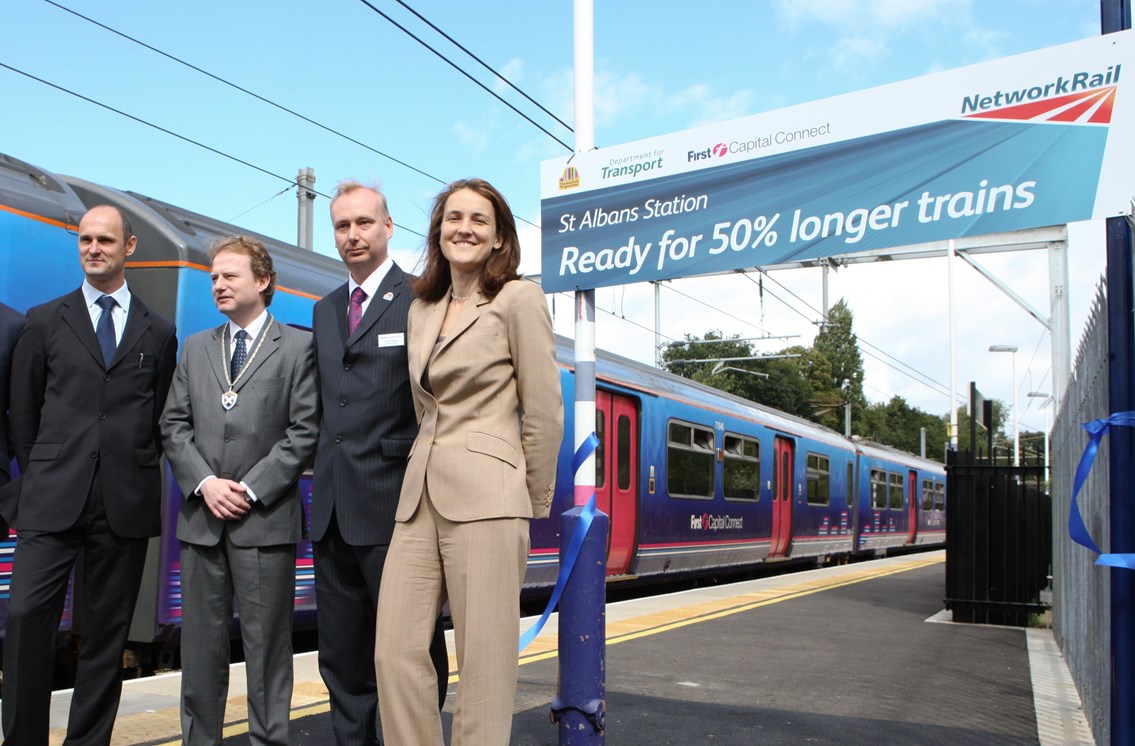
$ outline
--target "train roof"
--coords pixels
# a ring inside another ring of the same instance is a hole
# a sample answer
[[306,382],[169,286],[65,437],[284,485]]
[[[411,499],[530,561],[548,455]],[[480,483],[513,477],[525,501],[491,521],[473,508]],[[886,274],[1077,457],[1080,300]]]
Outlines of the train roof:
[[[811,437],[848,450],[855,448],[855,444],[836,431],[806,419],[780,411],[709,386],[610,352],[596,349],[597,376],[632,389],[658,396],[688,401],[735,416],[759,421],[772,428],[795,434],[805,432]],[[573,340],[557,334],[557,356],[562,364],[574,369]]]
[[148,262],[167,263],[206,268],[210,265],[207,252],[213,241],[226,236],[247,235],[262,241],[271,253],[278,276],[278,286],[302,292],[317,297],[322,297],[344,282],[346,273],[340,261],[252,231],[131,191],[125,192],[71,176],[61,175],[60,179],[76,193],[89,208],[103,203],[117,206],[131,217],[138,240],[138,250],[130,263]]
[[11,156],[0,153],[0,205],[25,213],[47,219],[66,227],[75,226],[87,208],[71,187],[53,174]]
[[892,460],[898,460],[940,470],[944,469],[944,464],[915,454],[910,453],[889,445],[853,438],[856,448],[862,453],[880,458]]

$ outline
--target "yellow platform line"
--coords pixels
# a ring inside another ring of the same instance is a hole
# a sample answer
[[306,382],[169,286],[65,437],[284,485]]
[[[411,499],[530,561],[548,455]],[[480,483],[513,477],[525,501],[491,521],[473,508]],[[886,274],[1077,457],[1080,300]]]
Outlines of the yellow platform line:
[[[613,622],[607,625],[606,642],[608,646],[630,641],[804,597],[884,577],[943,563],[944,556],[940,554],[933,557],[913,559],[905,562],[817,578],[787,584],[774,589],[745,592],[714,600],[694,603]],[[176,731],[180,728],[177,709],[128,716],[116,724],[112,746],[135,744],[139,740],[122,740],[141,735],[145,742],[161,746],[175,746],[180,743],[180,736],[170,735],[169,726],[163,727],[156,720],[169,721],[172,714],[172,726]],[[314,701],[292,707],[291,720],[330,712],[329,699],[319,698],[319,692],[326,696],[322,686],[308,685],[310,699]],[[524,665],[552,659],[558,655],[556,635],[545,634],[533,641],[532,645],[539,648],[536,652],[519,656],[519,664]],[[232,720],[223,728],[223,737],[227,738],[249,732],[247,719]],[[65,730],[57,729],[52,732],[51,744],[61,744]],[[244,697],[229,700],[229,707],[243,705]],[[142,718],[148,719],[145,736],[139,733]],[[458,673],[451,673],[447,682],[454,684],[459,681]],[[163,733],[153,733],[160,728]]]

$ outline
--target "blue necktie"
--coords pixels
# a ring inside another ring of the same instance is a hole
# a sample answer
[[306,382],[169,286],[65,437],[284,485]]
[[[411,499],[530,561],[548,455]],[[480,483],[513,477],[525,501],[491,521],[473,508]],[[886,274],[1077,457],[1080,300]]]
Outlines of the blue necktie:
[[96,326],[96,335],[103,358],[105,367],[109,367],[116,351],[117,343],[113,320],[113,310],[117,303],[115,299],[108,295],[104,295],[97,299],[96,303],[102,310]]
[[236,340],[231,362],[230,381],[235,382],[245,362],[247,354],[246,339],[249,336],[245,330],[239,330],[235,336]]

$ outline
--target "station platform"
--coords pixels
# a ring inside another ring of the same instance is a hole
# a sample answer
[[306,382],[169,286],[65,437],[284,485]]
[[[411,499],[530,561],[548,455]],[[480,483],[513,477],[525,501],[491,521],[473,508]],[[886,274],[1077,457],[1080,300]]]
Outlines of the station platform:
[[[607,605],[606,742],[618,745],[759,744],[1094,744],[1067,669],[1049,630],[953,624],[943,609],[945,552],[932,552],[727,584]],[[559,744],[558,726],[549,722],[549,705],[557,690],[557,636],[554,618],[521,657],[512,744],[526,746]],[[127,681],[112,744],[179,744],[177,674]],[[301,746],[332,743],[327,693],[318,674],[315,653],[296,655],[292,742]],[[242,664],[231,671],[225,744],[248,744]],[[52,744],[62,743],[70,692],[57,692],[53,704]],[[457,676],[453,674],[444,717],[447,735]]]

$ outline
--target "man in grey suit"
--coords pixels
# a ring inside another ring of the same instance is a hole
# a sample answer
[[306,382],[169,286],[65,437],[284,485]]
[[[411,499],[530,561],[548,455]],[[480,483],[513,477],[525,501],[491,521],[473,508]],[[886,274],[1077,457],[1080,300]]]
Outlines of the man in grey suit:
[[[411,280],[386,252],[394,229],[385,198],[379,191],[350,180],[340,185],[330,206],[336,246],[349,272],[348,281],[315,304],[313,330],[323,414],[313,478],[311,537],[313,544],[318,621],[319,669],[329,692],[334,736],[339,746],[372,746],[377,743],[377,688],[373,662],[378,591],[410,447],[418,431],[409,383],[405,333],[408,310],[412,301]],[[445,700],[448,672],[444,631],[439,618],[429,651],[438,677],[439,709]]]
[[228,684],[230,631],[235,593],[246,660],[250,741],[255,744],[289,744],[289,713],[293,681],[291,640],[295,586],[295,545],[301,539],[303,516],[297,483],[315,448],[319,415],[311,334],[279,323],[268,312],[277,277],[268,252],[258,240],[241,236],[221,240],[211,249],[213,294],[218,309],[230,319],[223,326],[194,334],[185,343],[160,424],[167,455],[183,495],[176,533],[181,542],[182,632],[182,727],[184,744],[220,744]]

